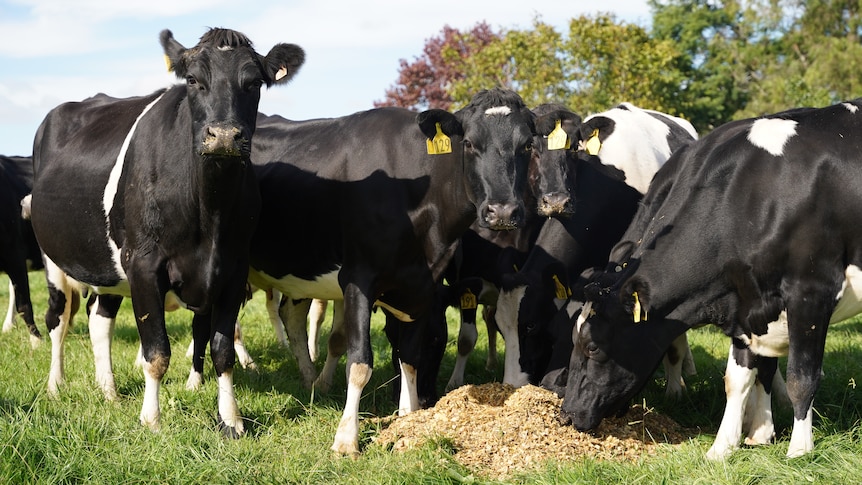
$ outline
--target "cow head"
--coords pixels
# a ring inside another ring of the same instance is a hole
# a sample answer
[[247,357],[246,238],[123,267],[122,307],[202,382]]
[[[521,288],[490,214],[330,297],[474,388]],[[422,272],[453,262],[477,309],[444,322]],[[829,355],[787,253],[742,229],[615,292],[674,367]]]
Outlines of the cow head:
[[445,135],[462,137],[463,160],[468,194],[477,211],[478,225],[496,230],[508,230],[522,226],[525,218],[523,194],[527,177],[527,169],[533,148],[534,116],[515,92],[499,89],[484,90],[475,95],[469,105],[453,114],[443,110],[433,109],[419,114],[417,121],[424,134],[430,139],[434,137],[438,126]]
[[585,287],[586,302],[574,326],[572,335],[574,346],[569,363],[564,400],[561,409],[561,421],[574,425],[579,430],[595,429],[604,417],[625,412],[631,399],[646,383],[674,339],[688,328],[684,323],[668,319],[660,315],[650,315],[650,284],[639,276],[630,276],[638,265],[629,263],[628,268],[614,274],[606,273],[599,274],[594,282]]
[[535,122],[536,134],[529,171],[529,179],[530,189],[537,201],[537,212],[543,216],[568,216],[572,214],[575,206],[572,202],[574,165],[577,161],[576,154],[581,118],[564,106],[557,104],[544,104],[537,107],[532,111],[537,117]]
[[304,61],[304,51],[294,44],[278,44],[264,57],[254,51],[251,41],[241,33],[226,29],[211,29],[203,35],[196,46],[187,49],[175,40],[169,30],[162,31],[160,38],[170,70],[186,82],[188,102],[191,110],[193,145],[200,156],[233,159],[249,159],[252,135],[254,131],[260,97],[260,89],[263,85],[284,84],[294,76]]

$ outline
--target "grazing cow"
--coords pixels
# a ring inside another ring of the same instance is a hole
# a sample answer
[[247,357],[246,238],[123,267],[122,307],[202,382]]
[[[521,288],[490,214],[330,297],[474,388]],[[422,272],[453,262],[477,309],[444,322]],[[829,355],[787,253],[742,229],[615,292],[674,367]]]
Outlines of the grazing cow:
[[[479,92],[467,107],[453,114],[442,110],[431,110],[418,114],[395,108],[374,109],[340,118],[292,122],[276,117],[260,119],[255,140],[256,166],[263,201],[260,223],[252,240],[250,282],[260,288],[277,288],[291,298],[343,299],[343,343],[347,353],[348,388],[345,409],[331,449],[344,454],[357,454],[359,397],[371,374],[370,314],[376,304],[406,322],[399,331],[402,386],[399,410],[402,414],[418,408],[415,367],[425,349],[418,339],[426,330],[435,290],[461,236],[477,218],[481,225],[502,231],[522,226],[525,212],[522,196],[533,139],[533,116],[516,93],[498,89]],[[307,355],[295,354],[308,386],[315,377]],[[294,334],[287,322],[291,342],[304,341],[303,327]],[[296,227],[317,237],[295,237]],[[427,152],[449,147],[449,152],[434,155]]]
[[52,365],[47,389],[54,395],[63,381],[62,344],[80,291],[87,287],[99,296],[90,312],[89,329],[96,359],[97,380],[109,400],[117,394],[111,369],[110,344],[114,318],[123,296],[131,297],[142,348],[145,388],[140,422],[156,430],[160,426],[159,389],[171,356],[163,312],[181,305],[195,312],[192,329],[196,340],[210,343],[219,386],[219,423],[227,436],[241,435],[244,429],[233,393],[232,372],[235,356],[233,348],[234,323],[246,293],[249,241],[256,223],[260,199],[250,160],[251,139],[254,133],[261,86],[284,83],[294,75],[304,59],[303,49],[291,44],[277,44],[266,56],[258,55],[245,35],[226,29],[210,29],[193,48],[185,49],[167,29],[160,34],[161,45],[176,75],[186,83],[145,96],[118,100],[101,94],[80,102],[63,104],[50,112],[39,128],[34,143],[34,183],[32,201],[32,225],[45,255],[49,300],[46,322],[52,341]]
[[[594,429],[604,417],[623,409],[644,383],[671,341],[694,325],[716,324],[733,342],[726,384],[729,396],[744,396],[755,379],[767,386],[775,369],[775,357],[787,354],[787,391],[793,407],[794,421],[787,456],[799,456],[813,449],[812,404],[821,376],[825,339],[829,324],[855,315],[862,310],[862,226],[858,224],[862,193],[850,181],[862,178],[862,160],[854,133],[862,128],[861,99],[818,109],[801,109],[725,124],[672,158],[681,166],[663,202],[638,235],[623,242],[629,257],[618,265],[620,271],[602,272],[586,289],[585,318],[578,321],[561,416],[580,430]],[[721,429],[710,454],[713,459],[723,457],[739,444],[740,428],[738,419],[731,429]]]
[[[569,298],[581,272],[587,268],[602,267],[607,263],[610,250],[623,234],[631,221],[650,179],[673,151],[695,139],[697,135],[690,123],[684,120],[624,103],[608,111],[587,117],[571,136],[581,148],[576,152],[565,151],[575,169],[568,173],[575,206],[570,217],[552,218],[546,221],[526,262],[519,272],[505,276],[497,305],[497,322],[506,344],[504,382],[516,386],[539,382],[549,371],[566,367],[569,352],[559,348],[554,353],[554,344],[567,345],[568,338],[556,339],[561,331],[551,328],[555,315]],[[567,306],[569,312],[577,311],[582,300],[577,294]],[[669,379],[669,386],[675,386],[672,395],[679,387],[679,379]],[[543,129],[546,134],[550,131],[552,117]],[[553,354],[563,357],[550,360]]]
[[16,314],[23,319],[29,330],[31,345],[35,347],[43,339],[35,324],[29,289],[28,260],[32,267],[41,267],[41,255],[30,222],[22,216],[22,200],[30,193],[32,186],[32,158],[0,156],[0,271],[6,272],[9,278],[9,305],[2,329],[4,333],[11,330]]

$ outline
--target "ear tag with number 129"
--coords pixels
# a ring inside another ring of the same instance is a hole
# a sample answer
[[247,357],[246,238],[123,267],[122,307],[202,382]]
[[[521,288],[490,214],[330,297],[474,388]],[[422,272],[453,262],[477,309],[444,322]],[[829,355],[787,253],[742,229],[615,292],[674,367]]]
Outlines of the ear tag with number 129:
[[556,120],[556,126],[548,136],[548,150],[552,150],[569,149],[570,145],[570,141],[566,133],[561,126],[561,120]]
[[451,143],[451,139],[446,135],[442,131],[441,125],[438,121],[435,125],[436,129],[436,134],[433,139],[426,140],[427,148],[427,153],[433,155],[450,153],[452,152]]

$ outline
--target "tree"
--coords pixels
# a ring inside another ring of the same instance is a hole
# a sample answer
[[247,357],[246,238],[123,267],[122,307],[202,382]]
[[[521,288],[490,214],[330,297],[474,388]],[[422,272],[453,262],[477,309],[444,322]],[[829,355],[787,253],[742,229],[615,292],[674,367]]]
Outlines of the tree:
[[385,99],[374,103],[375,107],[388,106],[398,106],[418,110],[434,108],[450,109],[453,101],[450,89],[452,84],[463,78],[463,64],[465,59],[469,59],[489,44],[499,39],[499,34],[494,32],[486,22],[480,22],[469,31],[463,32],[445,25],[439,36],[427,39],[422,55],[409,62],[401,58],[398,78],[395,84],[385,91]]

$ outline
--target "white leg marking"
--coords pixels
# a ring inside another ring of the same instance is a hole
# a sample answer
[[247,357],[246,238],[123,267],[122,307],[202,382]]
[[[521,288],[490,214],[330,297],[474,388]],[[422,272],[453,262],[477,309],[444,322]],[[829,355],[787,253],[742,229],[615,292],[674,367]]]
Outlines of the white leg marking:
[[342,417],[339,423],[334,442],[331,449],[338,453],[348,455],[355,455],[359,453],[358,437],[359,431],[359,403],[362,392],[371,377],[372,370],[367,364],[352,364],[349,370],[347,397]]
[[244,434],[244,426],[235,397],[232,375],[232,369],[224,372],[218,378],[218,404],[219,414],[224,424],[235,431],[238,436]]
[[497,303],[496,322],[505,342],[504,384],[509,384],[517,388],[529,384],[528,375],[522,371],[519,360],[520,352],[518,334],[518,311],[525,292],[526,287],[522,286],[509,291],[501,291]]
[[291,349],[297,361],[302,378],[304,387],[311,388],[317,376],[317,371],[310,357],[307,345],[308,341],[307,328],[307,317],[310,304],[309,300],[301,300],[298,304],[294,304],[294,301],[289,299],[281,308],[280,314],[287,327],[287,333]]
[[712,460],[722,460],[729,456],[738,446],[742,435],[742,422],[746,404],[757,372],[739,365],[734,361],[731,344],[731,349],[729,353],[724,381],[727,400],[723,417],[713,445],[706,454],[706,458]]
[[756,380],[753,391],[750,393],[743,420],[743,431],[747,434],[744,443],[747,445],[761,445],[771,443],[775,435],[771,402],[771,395],[767,393],[762,383]]
[[462,320],[459,330],[457,345],[458,352],[454,368],[446,387],[447,391],[460,387],[464,384],[464,375],[468,357],[474,348],[478,338],[477,324],[465,324]]
[[244,345],[242,337],[242,333],[239,320],[238,319],[235,323],[234,348],[236,353],[237,359],[242,367],[252,370],[256,370],[256,365]]
[[266,291],[265,305],[269,319],[279,343],[282,347],[287,348],[288,346],[288,340],[285,331],[285,325],[279,313],[279,307],[281,299],[281,294],[278,290],[272,289]]
[[406,364],[400,362],[401,376],[401,384],[400,393],[398,415],[402,416],[419,409],[419,401],[417,387],[417,371],[413,366]]
[[46,278],[57,290],[63,292],[65,299],[65,306],[59,318],[58,326],[49,332],[52,345],[51,360],[47,389],[48,396],[55,397],[59,394],[59,388],[65,380],[64,375],[64,341],[70,325],[71,315],[71,308],[74,289],[65,273],[46,256],[45,261]]
[[193,367],[190,371],[185,387],[187,390],[194,391],[199,390],[203,382],[203,374],[196,372]]
[[154,431],[160,430],[160,412],[159,397],[161,382],[161,378],[154,375],[151,372],[152,365],[144,360],[142,367],[145,381],[144,397],[140,414],[140,423]]
[[333,300],[333,314],[332,327],[328,343],[328,348],[326,360],[323,369],[314,384],[315,389],[319,390],[324,393],[330,390],[334,373],[342,356],[346,353],[346,336],[344,328],[344,304],[343,300]]
[[308,317],[308,342],[309,356],[313,362],[317,361],[318,353],[318,339],[322,325],[325,319],[326,311],[328,304],[327,300],[313,299]]
[[17,312],[15,305],[15,296],[14,287],[10,279],[8,287],[9,291],[8,292],[9,300],[7,312],[6,316],[3,323],[2,332],[6,333],[12,330],[15,319]]
[[112,369],[112,341],[114,330],[114,319],[98,315],[99,298],[90,310],[89,323],[89,331],[95,365],[95,375],[96,381],[108,401],[114,401],[117,397],[114,375]]
[[663,359],[663,363],[667,381],[665,396],[669,399],[677,399],[681,398],[685,390],[685,383],[682,378],[683,365],[685,359],[686,353],[690,351],[685,332],[672,342],[672,347],[675,351],[678,358],[677,363],[671,363],[666,353]]
[[810,406],[805,418],[801,420],[794,420],[794,422],[787,454],[789,458],[799,457],[813,450],[814,442],[813,443],[812,414],[812,409]]

